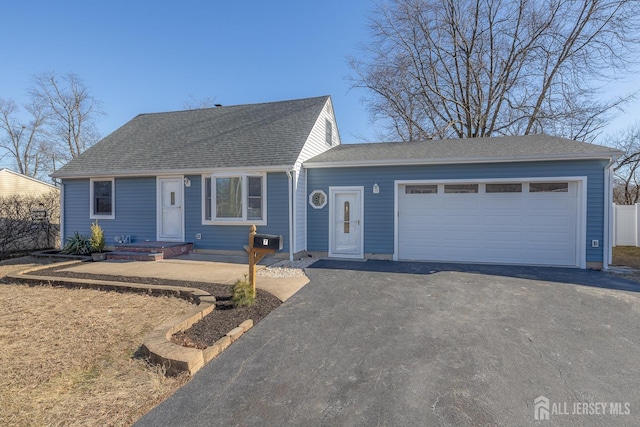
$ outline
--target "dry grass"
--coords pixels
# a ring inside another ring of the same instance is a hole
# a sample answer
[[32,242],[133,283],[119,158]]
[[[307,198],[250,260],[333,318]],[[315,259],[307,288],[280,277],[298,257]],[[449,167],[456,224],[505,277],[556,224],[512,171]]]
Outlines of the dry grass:
[[[89,426],[130,425],[189,379],[185,376],[167,379],[158,367],[149,367],[144,360],[134,357],[146,332],[169,318],[186,311],[190,303],[174,298],[41,286],[10,285],[0,285],[0,425],[22,426],[41,425]],[[24,264],[10,267],[3,263],[0,266],[0,277],[12,269],[24,268]]]
[[613,248],[612,264],[626,266],[640,269],[640,247],[618,246]]

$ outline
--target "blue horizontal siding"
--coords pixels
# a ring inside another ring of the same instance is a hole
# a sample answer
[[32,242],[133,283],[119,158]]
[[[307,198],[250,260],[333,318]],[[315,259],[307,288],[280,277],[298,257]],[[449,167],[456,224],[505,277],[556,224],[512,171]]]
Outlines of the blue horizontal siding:
[[[307,169],[308,177],[307,190],[309,194],[319,188],[329,194],[329,186],[364,186],[364,253],[385,254],[394,254],[394,180],[496,179],[505,178],[529,178],[553,176],[587,176],[587,222],[586,226],[587,250],[587,261],[602,261],[604,234],[604,168],[608,162],[602,160],[563,161],[450,165],[369,167]],[[315,209],[309,206],[307,210],[308,251],[328,251],[328,229],[330,204],[321,209]],[[599,248],[591,248],[591,240],[600,240],[601,244]],[[379,194],[372,194],[372,186],[377,183],[380,189]]]
[[[99,224],[103,228],[107,244],[112,245],[116,235],[130,235],[133,242],[150,241],[156,240],[156,177],[138,177],[134,178],[115,178],[115,219],[100,219]],[[63,181],[64,187],[64,240],[76,231],[82,234],[90,234],[90,226],[93,221],[90,217],[90,179],[69,179]]]
[[[102,219],[98,222],[104,230],[107,244],[113,244],[115,235],[131,235],[133,243],[156,240],[156,177],[144,177],[142,178],[115,178],[115,219]],[[232,250],[241,252],[248,241],[249,225],[202,225],[202,180],[200,175],[187,176],[191,181],[191,187],[184,187],[185,231],[185,241],[193,242],[196,249]],[[89,234],[92,221],[90,217],[90,179],[69,179],[64,181],[64,239],[72,235],[76,231],[82,234]],[[288,251],[289,245],[288,198],[288,179],[285,173],[268,173],[267,178],[267,225],[257,227],[259,233],[284,235],[284,252]],[[195,240],[196,233],[201,233],[203,239]]]
[[[242,225],[203,225],[202,210],[202,177],[198,175],[188,176],[192,186],[185,188],[185,239],[194,243],[196,249],[224,250],[243,251],[244,246],[248,244],[248,237],[250,224]],[[257,227],[258,233],[282,235],[284,239],[284,252],[288,252],[289,248],[288,195],[288,179],[285,173],[267,173],[267,225]],[[201,240],[194,240],[197,233],[201,234]]]

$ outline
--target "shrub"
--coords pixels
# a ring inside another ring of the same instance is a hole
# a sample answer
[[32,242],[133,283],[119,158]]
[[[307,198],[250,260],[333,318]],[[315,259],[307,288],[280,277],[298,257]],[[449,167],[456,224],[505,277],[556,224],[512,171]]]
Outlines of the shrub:
[[14,252],[22,252],[55,247],[59,244],[59,194],[56,190],[49,193],[30,196],[20,195],[4,196],[0,193],[0,259]]
[[90,243],[92,252],[102,252],[106,245],[103,229],[99,225],[97,220],[91,224],[91,232]]
[[233,293],[232,300],[235,307],[246,307],[251,306],[255,304],[256,298],[255,292],[251,284],[247,280],[247,275],[245,275],[244,280],[238,279],[235,284],[233,288]]
[[65,246],[61,252],[65,254],[82,255],[90,255],[92,246],[91,245],[90,239],[87,235],[82,235],[75,231],[73,236],[68,237],[66,241]]

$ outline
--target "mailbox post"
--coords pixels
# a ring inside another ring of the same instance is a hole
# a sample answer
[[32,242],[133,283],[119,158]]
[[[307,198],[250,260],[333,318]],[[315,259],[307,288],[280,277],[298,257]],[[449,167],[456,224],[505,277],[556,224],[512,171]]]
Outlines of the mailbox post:
[[263,257],[270,253],[274,253],[278,250],[282,250],[283,246],[283,240],[282,236],[260,234],[256,234],[256,225],[251,225],[250,229],[248,246],[247,251],[249,255],[249,280],[252,286],[255,296],[256,288],[256,265]]

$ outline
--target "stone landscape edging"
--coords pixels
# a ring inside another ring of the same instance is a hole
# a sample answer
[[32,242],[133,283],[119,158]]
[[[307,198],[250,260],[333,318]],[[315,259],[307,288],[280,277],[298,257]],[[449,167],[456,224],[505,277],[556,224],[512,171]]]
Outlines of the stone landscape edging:
[[[103,280],[34,275],[30,274],[44,269],[52,268],[52,263],[33,267],[5,276],[13,279],[40,282],[56,283],[93,288],[134,291],[145,291],[158,294],[171,294],[175,296],[199,303],[186,313],[168,320],[145,335],[142,346],[152,363],[157,363],[164,367],[168,375],[176,375],[182,372],[188,372],[191,376],[223,351],[253,326],[253,320],[249,319],[242,322],[238,327],[234,328],[212,345],[202,349],[181,346],[171,341],[171,335],[186,330],[214,310],[216,301],[214,296],[203,290],[194,288],[111,281]],[[54,266],[64,266],[76,264],[83,262],[78,260],[58,263]]]

